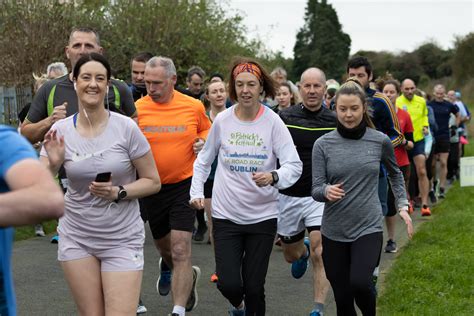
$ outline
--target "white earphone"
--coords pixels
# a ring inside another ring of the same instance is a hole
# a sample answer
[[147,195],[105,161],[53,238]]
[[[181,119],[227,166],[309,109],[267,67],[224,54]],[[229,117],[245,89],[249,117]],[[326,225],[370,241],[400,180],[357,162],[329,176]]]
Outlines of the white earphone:
[[110,111],[109,102],[109,90],[111,86],[110,85],[109,83],[107,86],[106,94],[106,98],[107,110]]

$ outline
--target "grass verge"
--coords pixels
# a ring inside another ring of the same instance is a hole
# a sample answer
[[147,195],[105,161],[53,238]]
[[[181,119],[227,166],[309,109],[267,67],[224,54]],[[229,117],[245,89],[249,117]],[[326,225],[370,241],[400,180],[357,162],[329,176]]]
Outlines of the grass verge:
[[[34,226],[32,225],[30,226],[24,226],[15,228],[15,241],[18,241],[27,239],[35,237]],[[43,224],[42,222],[45,233],[48,234],[52,233],[56,231],[57,221],[55,220],[51,220],[53,221],[43,222]]]
[[[378,302],[379,315],[474,315],[474,187],[461,187],[457,181],[448,192],[445,200],[432,208],[434,216],[420,227],[412,240],[405,247],[385,279],[383,292]],[[466,148],[466,156],[474,154],[473,138]]]

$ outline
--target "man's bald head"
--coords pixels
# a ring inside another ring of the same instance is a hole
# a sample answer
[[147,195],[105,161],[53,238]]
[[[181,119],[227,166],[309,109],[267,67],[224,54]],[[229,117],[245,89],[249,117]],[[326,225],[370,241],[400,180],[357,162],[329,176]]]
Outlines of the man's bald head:
[[402,81],[401,90],[403,94],[408,100],[412,100],[414,96],[416,90],[416,86],[413,80],[412,80],[408,78]]
[[325,84],[326,80],[326,77],[324,72],[318,68],[314,67],[313,67],[305,70],[302,74],[300,79],[300,83],[303,83],[306,78],[306,80],[309,78],[318,78],[319,81]]
[[303,100],[303,104],[308,110],[312,111],[316,111],[320,109],[322,104],[323,99],[326,88],[326,77],[323,71],[317,68],[309,68],[302,73],[300,80],[300,84],[299,89],[301,96]]
[[415,86],[416,89],[416,87],[415,82],[411,79],[408,78],[402,81],[402,87],[406,85],[411,85]]

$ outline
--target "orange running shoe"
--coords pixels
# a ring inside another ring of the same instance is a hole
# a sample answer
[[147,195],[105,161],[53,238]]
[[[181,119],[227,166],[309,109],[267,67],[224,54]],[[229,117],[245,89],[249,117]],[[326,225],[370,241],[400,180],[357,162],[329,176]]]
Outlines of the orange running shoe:
[[414,213],[413,201],[411,200],[410,200],[408,208],[408,212],[410,215]]
[[424,205],[421,210],[421,215],[424,216],[431,216],[431,212],[428,206]]
[[216,273],[214,273],[211,275],[210,282],[214,283],[217,283],[218,279],[218,277]]

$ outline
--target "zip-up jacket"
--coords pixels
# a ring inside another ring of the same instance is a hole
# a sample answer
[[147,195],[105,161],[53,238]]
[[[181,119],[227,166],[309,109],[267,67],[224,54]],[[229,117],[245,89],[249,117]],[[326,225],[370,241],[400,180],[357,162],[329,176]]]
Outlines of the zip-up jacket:
[[388,98],[381,93],[367,87],[366,93],[370,116],[377,130],[385,134],[390,138],[393,148],[401,144],[403,140],[403,136],[401,132],[398,120],[394,106]]

